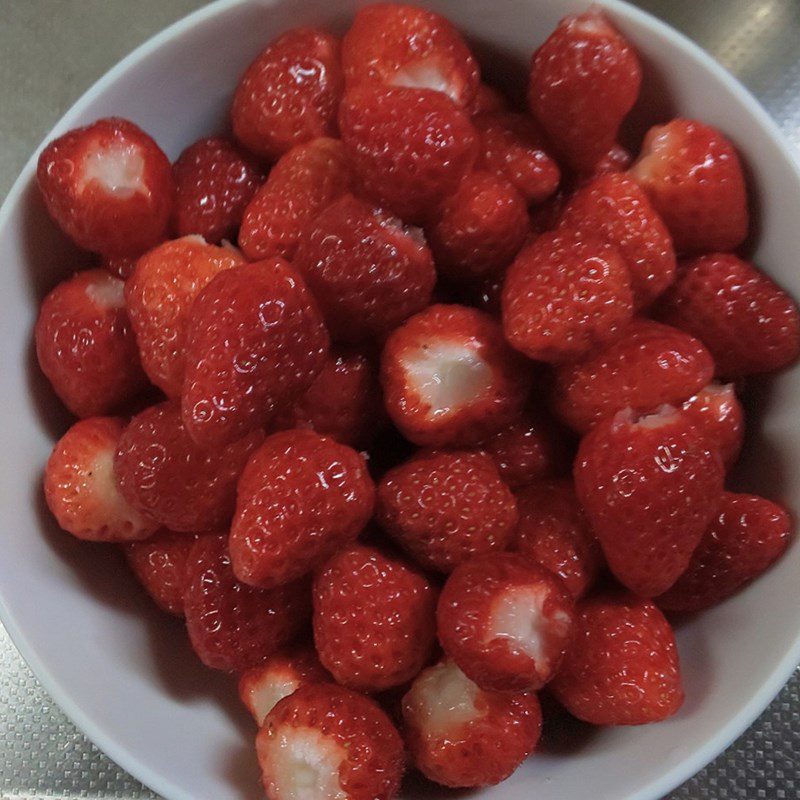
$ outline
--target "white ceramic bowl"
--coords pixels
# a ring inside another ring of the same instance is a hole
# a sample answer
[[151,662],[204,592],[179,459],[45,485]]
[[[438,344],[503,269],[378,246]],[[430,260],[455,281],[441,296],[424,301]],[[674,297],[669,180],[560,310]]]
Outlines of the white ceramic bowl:
[[[30,339],[38,302],[58,279],[82,264],[46,216],[36,191],[34,154],[0,212],[0,382],[4,407],[0,423],[7,458],[0,460],[0,528],[4,533],[0,570],[0,613],[16,645],[58,704],[110,757],[169,800],[220,800],[261,797],[252,746],[253,727],[238,706],[231,680],[201,668],[191,653],[180,625],[157,614],[134,585],[114,548],[81,544],[56,529],[45,510],[40,489],[41,471],[54,440],[67,423],[35,366]],[[800,547],[795,546],[766,577],[724,605],[681,626],[678,635],[687,692],[687,703],[675,718],[654,727],[600,730],[585,737],[579,746],[536,755],[502,786],[477,794],[497,800],[655,800],[692,775],[744,730],[776,694],[800,658]],[[246,64],[277,32],[309,22],[342,30],[357,4],[354,0],[220,0],[159,34],[108,73],[65,115],[47,139],[103,116],[126,115],[151,133],[173,158],[192,140],[222,125],[233,86]],[[675,111],[716,124],[735,140],[748,164],[759,226],[756,259],[796,295],[800,296],[796,235],[800,212],[800,173],[771,119],[734,79],[689,41],[657,20],[623,3],[610,0],[604,5],[646,60],[645,108],[653,121]],[[494,71],[522,74],[530,54],[563,15],[586,7],[586,0],[493,0],[488,9],[485,0],[424,0],[472,36]],[[764,400],[748,463],[756,488],[800,510],[800,372],[796,370],[777,379]],[[435,791],[409,788],[406,800],[435,797]]]

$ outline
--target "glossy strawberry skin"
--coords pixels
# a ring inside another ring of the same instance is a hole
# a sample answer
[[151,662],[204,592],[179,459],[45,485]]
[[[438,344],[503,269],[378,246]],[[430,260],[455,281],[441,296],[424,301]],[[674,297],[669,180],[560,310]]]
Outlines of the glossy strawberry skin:
[[477,135],[468,116],[440,92],[426,89],[398,88],[383,89],[364,85],[347,92],[340,108],[339,119],[342,139],[358,180],[367,194],[407,222],[424,222],[455,189],[474,164],[478,150]]
[[294,257],[302,231],[322,210],[351,189],[352,174],[341,142],[330,138],[318,138],[293,147],[275,164],[266,181],[259,189],[245,209],[237,243],[249,260],[258,260],[277,255],[290,259]]
[[737,398],[733,384],[721,385],[712,383],[703,388],[682,404],[683,410],[700,430],[712,446],[718,450],[725,466],[729,468],[736,462],[743,443],[745,419],[744,409]]
[[612,572],[631,591],[645,597],[657,596],[670,587],[685,570],[721,500],[724,472],[718,452],[711,450],[702,434],[683,413],[667,405],[657,414],[638,418],[628,409],[596,426],[581,442],[574,468],[577,496],[599,541]]
[[161,244],[141,257],[125,287],[125,299],[144,368],[150,380],[170,398],[177,399],[181,396],[185,368],[186,338],[193,303],[200,291],[219,273],[244,262],[242,257],[231,250],[208,244],[198,237],[190,236]]
[[471,114],[475,117],[485,114],[507,111],[509,106],[508,100],[501,91],[485,83],[480,83],[470,108]]
[[238,579],[251,585],[268,588],[288,583],[308,573],[337,550],[355,539],[372,516],[376,490],[368,474],[363,456],[350,448],[307,430],[291,430],[272,434],[250,458],[239,480],[236,511],[231,529],[229,544],[233,569]]
[[598,236],[619,249],[628,267],[636,308],[642,308],[651,304],[674,281],[676,266],[675,255],[670,235],[642,189],[628,177],[622,174],[607,174],[593,179],[573,195],[563,212],[560,224],[587,236]]
[[504,334],[512,346],[532,359],[554,363],[576,360],[615,338],[633,315],[633,299],[628,270],[619,250],[599,239],[585,237],[564,229],[556,233],[544,233],[522,250],[507,273],[502,296],[502,313]]
[[639,158],[629,173],[647,193],[654,207],[671,233],[678,254],[694,254],[731,251],[740,246],[748,234],[749,218],[746,188],[741,164],[734,146],[716,129],[694,120],[676,119],[662,126],[655,126],[646,134]]
[[186,591],[184,597],[184,607],[188,632],[195,651],[207,667],[227,672],[239,672],[258,665],[296,636],[308,621],[310,606],[308,583],[304,580],[268,591],[257,589],[238,582],[233,575],[225,535],[201,537],[194,545],[188,559]]
[[227,525],[233,515],[237,480],[250,455],[263,441],[263,433],[257,431],[224,448],[202,450],[194,444],[183,425],[177,404],[169,402],[148,408],[133,418],[120,439],[115,460],[115,469],[122,493],[133,506],[171,530],[185,532],[219,529]]
[[596,725],[635,725],[660,721],[676,713],[684,699],[677,649],[673,632],[663,615],[652,602],[627,595],[599,595],[578,603],[575,636],[559,673],[550,685],[550,690],[569,712],[580,719]]
[[566,17],[534,55],[530,75],[528,101],[531,111],[572,167],[580,171],[589,171],[608,152],[615,142],[620,124],[636,102],[641,82],[641,66],[633,49],[611,25],[601,11],[591,9],[583,15]]
[[664,321],[690,333],[703,341],[715,359],[717,376],[735,378],[782,369],[796,362],[800,356],[800,312],[795,301],[768,277],[749,263],[731,254],[719,253],[700,257],[682,264],[676,284],[665,298],[660,314]]
[[329,344],[328,335],[318,310],[300,275],[282,258],[271,259],[230,269],[218,275],[200,293],[194,303],[187,336],[186,365],[182,403],[183,422],[189,435],[201,446],[212,447],[228,444],[267,424],[282,407],[287,407],[306,391],[324,366]]
[[436,278],[432,256],[418,230],[405,228],[400,221],[352,195],[346,195],[321,212],[304,231],[293,264],[303,276],[321,309],[332,337],[338,341],[351,344],[382,339],[409,316],[420,311],[429,304]]
[[173,203],[174,185],[169,161],[152,138],[130,121],[118,118],[100,119],[88,126],[70,131],[49,144],[40,154],[37,170],[37,180],[49,213],[78,246],[108,256],[136,256],[165,238]]
[[788,512],[781,506],[758,496],[726,492],[717,514],[706,531],[686,570],[667,592],[654,600],[660,608],[672,611],[701,611],[726,599],[763,573],[784,553],[793,536],[793,522]]
[[372,547],[354,545],[340,551],[325,563],[315,576],[313,590],[314,615],[313,619],[315,643],[321,661],[338,683],[363,692],[376,692],[403,685],[414,678],[432,655],[436,634],[435,614],[437,593],[429,578],[408,563]]
[[714,368],[711,356],[701,342],[679,330],[650,320],[636,319],[628,327],[618,341],[581,362],[556,369],[553,393],[553,407],[559,417],[578,432],[585,433],[601,420],[626,407],[644,411],[652,410],[663,404],[681,404],[710,382]]
[[422,453],[386,473],[378,487],[376,518],[385,531],[401,545],[424,568],[449,573],[460,563],[475,555],[504,550],[510,541],[518,519],[515,500],[509,489],[501,480],[492,460],[484,453],[463,451],[431,451]]
[[125,307],[122,281],[109,275],[104,269],[82,271],[55,287],[42,302],[34,333],[38,363],[59,398],[74,415],[85,418],[115,411],[134,398],[147,384],[140,364],[130,320]]
[[284,33],[272,42],[249,66],[236,87],[231,112],[234,135],[245,148],[263,158],[274,161],[293,147],[321,136],[336,136],[336,114],[343,90],[344,80],[341,65],[339,40],[327,32],[311,28],[297,28]]
[[175,206],[173,215],[175,232],[179,236],[194,234],[201,235],[209,243],[218,244],[224,239],[231,241],[235,239],[245,208],[264,179],[260,166],[251,156],[238,150],[233,142],[218,136],[198,140],[184,150],[172,167],[176,188]]
[[102,257],[100,266],[114,276],[126,281],[134,271],[138,258],[130,256],[115,256],[113,257]]

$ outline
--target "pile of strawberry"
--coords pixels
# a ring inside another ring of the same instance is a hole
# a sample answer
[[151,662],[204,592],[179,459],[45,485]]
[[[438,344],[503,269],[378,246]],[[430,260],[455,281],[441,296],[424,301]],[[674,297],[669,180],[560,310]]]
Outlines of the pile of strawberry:
[[388,4],[364,7],[343,39],[307,27],[282,34],[253,61],[236,88],[231,113],[233,137],[198,140],[172,166],[153,140],[128,120],[104,119],[52,141],[39,158],[38,182],[51,216],[96,264],[55,287],[42,304],[35,335],[39,363],[60,399],[79,419],[57,444],[45,470],[45,497],[60,526],[82,540],[120,543],[143,586],[164,610],[184,617],[194,650],[208,667],[239,674],[241,697],[260,725],[256,748],[270,799],[387,800],[397,794],[406,761],[439,784],[456,788],[492,785],[509,776],[536,747],[542,722],[537,692],[543,688],[573,716],[601,726],[659,721],[675,713],[684,699],[675,640],[663,611],[701,611],[734,593],[779,558],[792,536],[789,513],[769,500],[723,489],[743,440],[742,380],[792,365],[800,353],[800,316],[793,300],[739,253],[749,233],[747,192],[737,151],[721,132],[698,121],[676,119],[650,129],[635,161],[618,142],[620,125],[638,98],[641,70],[636,53],[599,10],[565,19],[532,57],[526,112],[484,83],[467,44],[447,20],[418,8]]

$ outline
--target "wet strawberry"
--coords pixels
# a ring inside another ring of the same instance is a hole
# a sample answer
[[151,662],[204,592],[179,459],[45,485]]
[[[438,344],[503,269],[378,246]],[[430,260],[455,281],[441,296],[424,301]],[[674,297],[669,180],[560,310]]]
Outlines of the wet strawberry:
[[717,449],[726,467],[731,467],[739,455],[744,435],[744,409],[737,398],[733,384],[723,385],[712,383],[700,390],[683,404],[683,410],[701,431],[711,446]]

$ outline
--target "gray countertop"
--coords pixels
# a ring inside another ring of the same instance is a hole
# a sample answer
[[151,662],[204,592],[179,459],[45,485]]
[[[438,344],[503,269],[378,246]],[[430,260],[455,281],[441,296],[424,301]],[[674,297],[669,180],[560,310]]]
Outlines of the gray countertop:
[[[27,158],[56,121],[94,80],[148,36],[203,4],[200,0],[0,0],[0,198],[4,198]],[[0,626],[0,798],[39,798],[156,799],[154,795],[110,761],[79,733],[41,688]],[[755,93],[795,145],[800,148],[800,2],[793,0],[641,0],[635,4],[656,14],[698,41]],[[800,797],[800,673],[796,675],[754,725],[719,758],[670,796],[670,800],[789,800]]]

